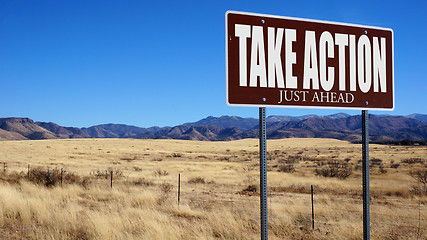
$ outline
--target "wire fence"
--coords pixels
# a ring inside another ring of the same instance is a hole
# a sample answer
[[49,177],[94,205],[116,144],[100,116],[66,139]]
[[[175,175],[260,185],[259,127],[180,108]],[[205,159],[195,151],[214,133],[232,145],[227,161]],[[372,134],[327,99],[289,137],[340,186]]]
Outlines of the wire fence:
[[[388,205],[372,201],[370,210],[371,220],[371,226],[384,226],[413,229],[415,231],[427,231],[427,206],[422,202],[416,202],[416,199],[410,199],[406,198],[404,202],[398,198],[386,196]],[[318,194],[314,194],[314,219],[316,226],[323,226],[332,225],[337,222],[349,219],[358,219],[362,220],[363,213],[361,201],[361,196],[348,196],[338,195],[328,196],[328,192],[323,192]],[[288,196],[285,196],[283,192],[277,193],[269,189],[269,205],[270,219],[278,214],[302,215],[311,217],[313,213],[310,200],[310,192],[304,193],[296,193],[301,195],[298,202],[290,201]],[[187,189],[177,181],[176,186],[180,185],[179,196],[181,203],[186,199],[195,199],[199,202],[206,203],[213,201],[232,204],[245,202],[255,204],[259,201],[259,197],[242,195],[235,192],[218,192],[215,195],[208,191],[195,194],[192,188]],[[24,175],[29,174],[31,169],[39,168],[50,169],[73,169],[73,167],[54,165],[48,166],[41,164],[27,164],[20,162],[0,163],[0,174],[15,172]],[[113,188],[113,171],[106,170],[105,176],[106,186]],[[388,213],[383,211],[391,208],[395,208],[393,213]],[[87,175],[94,173],[88,172],[80,174]],[[200,197],[204,194],[209,196],[209,198]],[[361,209],[355,209],[355,205],[359,205]],[[107,176],[111,173],[111,178]],[[277,206],[283,206],[278,209]]]

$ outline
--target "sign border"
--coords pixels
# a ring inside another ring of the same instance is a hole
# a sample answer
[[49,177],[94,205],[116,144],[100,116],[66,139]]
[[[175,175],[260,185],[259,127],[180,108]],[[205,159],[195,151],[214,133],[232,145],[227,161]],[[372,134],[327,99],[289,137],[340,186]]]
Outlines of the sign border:
[[[393,29],[389,28],[380,27],[357,24],[330,21],[309,19],[292,17],[264,14],[245,12],[240,11],[228,10],[225,14],[225,46],[226,74],[226,104],[231,107],[254,107],[289,108],[312,109],[331,109],[354,110],[368,110],[389,111],[393,111],[395,108],[395,95],[394,72],[394,33]],[[340,107],[318,106],[312,106],[290,105],[279,105],[245,104],[235,104],[229,103],[228,88],[228,81],[229,83],[228,74],[229,76],[228,61],[228,16],[230,13],[234,14],[238,14],[261,17],[265,17],[290,20],[310,22],[318,23],[331,24],[343,26],[347,26],[363,28],[375,29],[380,30],[391,31],[392,39],[391,38],[392,52],[392,88],[393,86],[392,97],[393,101],[392,104],[392,108],[374,108],[352,107]]]

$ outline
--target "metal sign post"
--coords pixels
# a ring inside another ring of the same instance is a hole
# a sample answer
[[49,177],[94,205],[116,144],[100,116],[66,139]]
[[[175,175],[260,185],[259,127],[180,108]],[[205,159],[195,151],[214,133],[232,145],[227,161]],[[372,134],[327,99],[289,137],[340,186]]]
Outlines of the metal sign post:
[[363,188],[363,240],[370,240],[370,210],[369,212],[370,207],[369,200],[370,200],[369,189],[369,151],[368,128],[368,110],[362,110],[362,159],[362,166]]
[[259,107],[259,136],[260,158],[260,204],[261,226],[261,240],[268,240],[268,228],[267,195],[267,163],[266,156],[267,158],[266,143],[266,107]]

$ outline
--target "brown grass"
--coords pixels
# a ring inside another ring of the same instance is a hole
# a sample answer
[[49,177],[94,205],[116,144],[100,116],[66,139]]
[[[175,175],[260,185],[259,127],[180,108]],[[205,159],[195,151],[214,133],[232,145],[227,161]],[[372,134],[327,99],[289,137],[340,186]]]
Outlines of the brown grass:
[[[259,175],[258,140],[252,139],[228,142],[202,142],[167,140],[102,139],[66,139],[68,140],[12,141],[0,142],[0,163],[7,162],[6,171],[0,170],[0,238],[5,239],[259,239]],[[361,168],[361,145],[330,139],[285,139],[268,141],[269,239],[362,239],[362,226]],[[370,149],[371,163],[371,239],[427,239],[427,196],[413,192],[415,186],[424,187],[409,174],[425,169],[426,146],[388,146],[371,144]],[[316,176],[316,169],[337,161],[352,169],[351,175],[345,178]],[[309,191],[312,184],[315,190],[315,230],[311,229],[311,207]],[[69,177],[62,187],[58,184],[57,171],[64,168]],[[177,202],[178,174],[181,174],[181,202],[179,208]],[[39,182],[28,177],[28,163],[31,171],[38,173]],[[44,181],[50,173],[55,182],[47,187]],[[114,175],[112,190],[109,175],[112,170]],[[292,171],[288,171],[282,167],[292,165]]]

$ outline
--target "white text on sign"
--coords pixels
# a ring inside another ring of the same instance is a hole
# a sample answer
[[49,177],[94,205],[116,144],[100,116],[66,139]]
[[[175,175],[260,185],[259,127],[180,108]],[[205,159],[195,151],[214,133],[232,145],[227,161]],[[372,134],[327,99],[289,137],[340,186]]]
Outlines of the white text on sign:
[[[337,33],[333,35],[327,31],[322,32],[317,43],[315,32],[306,30],[304,39],[297,39],[297,29],[267,27],[267,53],[264,47],[264,27],[241,24],[235,24],[235,35],[239,40],[239,86],[244,87],[256,87],[290,89],[297,89],[299,80],[292,72],[292,66],[296,64],[297,57],[292,48],[293,42],[304,41],[304,72],[302,82],[302,88],[308,90],[317,90],[330,91],[337,83],[339,91],[357,91],[357,87],[364,93],[369,92],[372,87],[373,92],[387,92],[386,83],[386,39],[375,37],[371,39],[366,35],[362,35],[356,39],[356,36],[351,34]],[[338,70],[331,66],[327,66],[327,58],[338,58]],[[251,39],[250,53],[246,52],[248,39]],[[346,64],[348,64],[349,74],[349,79],[346,79]],[[345,95],[337,94],[338,98],[345,102]],[[249,56],[249,77],[247,76],[248,70],[247,62]],[[338,71],[338,80],[335,79],[335,71]],[[284,63],[281,55],[284,49]],[[347,53],[349,62],[345,62]],[[338,48],[338,53],[333,49]],[[283,66],[286,70],[284,75]]]

